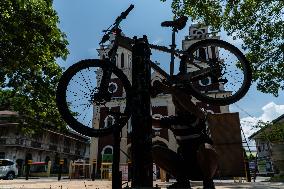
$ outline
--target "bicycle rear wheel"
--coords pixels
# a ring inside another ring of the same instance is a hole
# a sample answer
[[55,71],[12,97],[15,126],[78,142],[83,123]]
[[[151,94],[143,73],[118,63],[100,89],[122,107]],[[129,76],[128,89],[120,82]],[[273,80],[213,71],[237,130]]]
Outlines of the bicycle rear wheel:
[[241,51],[234,46],[224,41],[216,39],[205,39],[197,42],[188,48],[187,52],[191,58],[187,68],[186,68],[185,72],[192,76],[189,86],[190,93],[199,100],[206,103],[220,105],[226,105],[231,104],[241,99],[248,91],[251,84],[252,77],[252,73],[250,65]]
[[[130,116],[130,91],[131,85],[124,73],[109,61],[94,59],[89,59],[85,60],[82,60],[68,68],[63,74],[59,82],[57,89],[57,95],[56,97],[58,109],[62,117],[69,126],[76,131],[84,135],[92,137],[98,137],[107,135],[113,132],[115,127],[121,129],[127,122]],[[111,73],[111,77],[107,86],[109,87],[104,91],[108,91],[102,95],[99,90],[100,90],[101,82],[102,78],[107,71]]]

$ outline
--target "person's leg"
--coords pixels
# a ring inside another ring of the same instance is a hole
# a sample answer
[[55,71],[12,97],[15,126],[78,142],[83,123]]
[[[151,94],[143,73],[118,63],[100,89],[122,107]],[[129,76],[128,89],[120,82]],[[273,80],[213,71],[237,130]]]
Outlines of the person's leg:
[[218,159],[216,150],[213,147],[213,146],[207,143],[200,145],[197,152],[197,160],[199,165],[202,172],[203,178],[203,182],[204,188],[215,188],[214,185],[213,178],[217,170],[218,166]]
[[153,161],[161,168],[172,175],[176,178],[178,183],[186,183],[187,185],[191,185],[190,184],[188,180],[188,172],[191,170],[186,170],[186,166],[184,166],[184,161],[179,154],[163,146],[158,145],[154,145],[152,148],[152,151]]

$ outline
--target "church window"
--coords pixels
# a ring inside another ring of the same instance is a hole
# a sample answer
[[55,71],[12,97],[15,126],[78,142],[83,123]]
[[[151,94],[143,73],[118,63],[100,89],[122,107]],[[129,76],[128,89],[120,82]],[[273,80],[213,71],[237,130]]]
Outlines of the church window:
[[104,154],[112,154],[112,149],[109,147],[104,150]]
[[111,146],[107,146],[103,149],[102,154],[102,162],[112,162],[113,158],[113,150]]
[[124,53],[121,53],[121,68],[124,68]]
[[128,54],[128,67],[131,68],[131,54]]
[[112,93],[116,92],[118,87],[116,83],[111,82],[109,85],[108,91],[111,93]]
[[211,84],[211,79],[212,78],[209,77],[205,78],[199,81],[199,84],[202,86],[206,86],[210,84]]
[[110,117],[108,117],[107,122],[107,127],[111,126],[113,121],[114,120]]
[[199,58],[205,60],[206,60],[206,53],[204,48],[199,48]]
[[114,121],[113,117],[109,116],[105,119],[105,128],[109,127],[113,125]]
[[215,46],[211,46],[212,59],[215,59],[216,57],[216,50],[215,52],[216,47]]

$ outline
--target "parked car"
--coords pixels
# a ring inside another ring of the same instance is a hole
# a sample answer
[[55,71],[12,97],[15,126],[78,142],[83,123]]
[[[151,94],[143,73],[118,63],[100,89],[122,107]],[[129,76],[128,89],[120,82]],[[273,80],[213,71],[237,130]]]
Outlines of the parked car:
[[0,178],[12,180],[13,179],[18,175],[18,169],[16,164],[13,160],[5,159],[0,159]]

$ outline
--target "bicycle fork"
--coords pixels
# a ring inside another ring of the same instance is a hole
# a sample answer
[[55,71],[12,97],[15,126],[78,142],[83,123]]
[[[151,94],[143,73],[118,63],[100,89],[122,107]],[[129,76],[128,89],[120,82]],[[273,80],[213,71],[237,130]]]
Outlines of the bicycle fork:
[[170,45],[171,49],[171,54],[170,69],[170,76],[173,76],[174,72],[174,68],[175,52],[176,45],[175,42],[175,35],[177,31],[178,30],[174,29],[172,31],[172,44]]
[[111,99],[111,95],[112,95],[110,91],[109,90],[109,84],[111,79],[112,71],[110,68],[104,67],[103,68],[103,72],[99,86],[96,91],[92,94],[91,99],[92,103],[95,104],[100,105],[105,104],[105,103],[110,101]]

